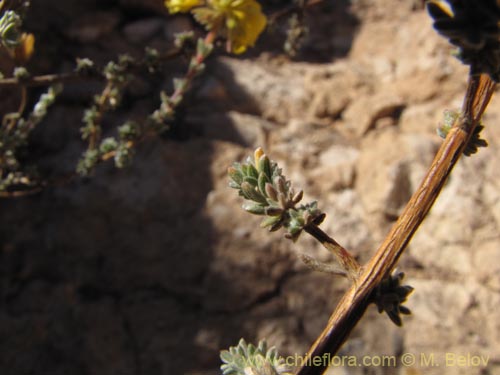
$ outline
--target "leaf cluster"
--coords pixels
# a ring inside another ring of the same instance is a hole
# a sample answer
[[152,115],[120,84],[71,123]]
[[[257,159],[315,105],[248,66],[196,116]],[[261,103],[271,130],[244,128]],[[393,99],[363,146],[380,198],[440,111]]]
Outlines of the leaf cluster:
[[267,228],[271,231],[275,231],[283,227],[287,230],[287,237],[295,241],[305,227],[311,224],[319,225],[323,220],[325,216],[318,208],[316,202],[297,206],[303,197],[303,191],[295,192],[291,185],[290,181],[286,180],[277,164],[269,159],[259,147],[255,152],[253,161],[249,156],[245,164],[235,163],[228,170],[230,181],[229,186],[238,190],[239,195],[249,201],[243,205],[243,209],[250,213],[265,217],[261,223],[261,227]]
[[284,362],[284,358],[280,357],[275,347],[268,348],[265,340],[261,340],[257,346],[251,344],[247,344],[244,339],[241,339],[236,347],[230,347],[229,350],[223,350],[220,355],[222,362],[221,368],[223,375],[285,375],[290,374],[287,367]]

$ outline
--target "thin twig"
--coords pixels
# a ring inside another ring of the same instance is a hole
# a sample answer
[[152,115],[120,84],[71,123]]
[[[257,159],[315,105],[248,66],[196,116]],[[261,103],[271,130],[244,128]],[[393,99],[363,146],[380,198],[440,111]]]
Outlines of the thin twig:
[[[84,73],[76,71],[67,73],[41,75],[20,79],[13,77],[0,79],[0,87],[16,87],[20,85],[27,87],[31,87],[46,86],[61,82],[62,83],[76,82],[90,79],[88,78],[99,79],[105,79],[104,75],[97,70],[93,69],[88,73]],[[158,61],[161,62],[172,59],[179,56],[183,53],[183,48],[176,48],[159,56]],[[131,70],[128,72],[133,72],[142,68],[147,61],[144,60],[131,65]]]
[[34,77],[19,79],[14,77],[1,79],[0,82],[0,87],[16,87],[20,85],[28,86],[32,87],[43,86],[47,86],[59,82],[65,82],[78,81],[87,78],[80,73],[74,72],[69,73],[53,74],[34,76]]
[[323,263],[308,255],[304,253],[298,253],[299,259],[307,266],[311,269],[317,271],[331,274],[332,275],[340,276],[348,278],[349,274],[344,268],[339,265],[335,264],[331,264]]
[[[184,77],[188,84],[184,86],[180,86],[174,89],[174,92],[168,97],[167,103],[177,103],[173,106],[180,105],[180,100],[185,94],[190,87],[197,73],[196,67],[198,67],[204,63],[209,56],[204,56],[199,54],[199,53],[192,57],[193,64],[191,63]],[[145,135],[135,140],[126,142],[126,146],[129,150],[146,139],[148,134]],[[214,32],[209,32],[206,36],[204,40],[205,43],[210,44],[214,42],[216,35]],[[112,158],[116,155],[116,150],[106,153],[100,157],[100,161],[104,161],[108,160]]]
[[359,277],[360,267],[359,263],[356,260],[348,251],[329,236],[316,225],[312,223],[304,227],[304,230],[322,244],[325,248],[336,256],[337,260],[341,266],[343,270],[347,270],[349,279],[354,280]]
[[[390,274],[407,245],[435,201],[453,167],[459,159],[493,94],[496,85],[488,75],[470,76],[462,110],[463,115],[459,117],[441,146],[420,186],[413,195],[400,217],[376,253],[366,266],[362,267],[361,273],[359,277],[345,294],[330,318],[326,327],[310,349],[304,363],[314,363],[310,361],[327,353],[334,355],[339,349],[362,316],[369,304],[369,296],[382,280]],[[296,375],[314,375],[323,374],[328,364],[321,361],[321,366],[310,366],[304,365],[297,370]]]
[[[0,198],[15,198],[35,194],[50,186],[63,185],[78,176],[77,172],[54,180],[44,181],[40,181],[37,185],[28,187],[22,190],[8,191],[0,191]],[[36,83],[41,85],[50,82],[59,82],[66,79],[70,80],[80,78],[77,73],[67,73],[69,74],[33,77]],[[193,56],[194,63],[190,65],[186,73],[185,78],[191,84],[196,75],[196,66],[203,64],[208,56],[197,55]],[[189,84],[182,87],[177,87],[170,96],[168,102],[175,103],[174,107],[180,104],[182,97],[189,88]],[[111,87],[108,83],[104,89],[97,104],[100,108],[101,112],[105,110],[106,103],[109,97]],[[127,141],[126,144],[127,149],[131,149],[151,136],[151,131],[136,139]],[[99,133],[95,131],[90,133],[89,142],[89,149],[95,149],[98,145]],[[100,155],[98,162],[105,162],[115,157],[118,151],[114,150]],[[183,50],[181,48],[166,53],[160,57],[160,61],[179,55]],[[205,38],[205,43],[213,43],[216,34],[210,31]],[[33,85],[33,81],[22,81],[23,87]],[[133,68],[139,68],[142,63],[133,64]],[[7,81],[8,85],[10,81],[8,80],[0,80],[0,86]],[[100,122],[102,114],[97,117],[96,121]]]

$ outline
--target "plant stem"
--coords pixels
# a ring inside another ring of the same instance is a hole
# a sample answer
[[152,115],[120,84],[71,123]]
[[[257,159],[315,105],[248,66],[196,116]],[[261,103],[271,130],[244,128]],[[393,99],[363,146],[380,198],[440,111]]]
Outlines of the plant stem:
[[345,270],[349,279],[353,281],[359,276],[360,266],[354,257],[343,247],[321,230],[316,224],[310,224],[306,226],[305,225],[304,230],[312,236],[318,241],[329,251],[335,255],[337,259],[343,270]]
[[[192,59],[195,63],[191,65],[186,73],[185,78],[188,83],[185,87],[176,89],[170,98],[170,101],[175,103],[178,97],[182,97],[189,88],[192,83],[198,72],[196,68],[203,64],[206,59],[209,55],[205,55],[197,53]],[[216,31],[209,31],[204,40],[205,44],[213,44],[216,37]]]
[[[183,86],[176,88],[173,93],[169,97],[168,103],[169,107],[164,111],[168,112],[172,111],[180,104],[183,97],[189,89],[193,81],[197,74],[196,67],[201,65],[205,62],[209,55],[204,56],[198,53],[191,58],[195,61],[195,64],[190,64],[190,65],[184,77],[187,82],[187,84]],[[204,43],[211,44],[215,41],[216,33],[212,31],[205,36]],[[128,141],[126,144],[127,148],[130,149],[135,146],[146,138],[146,135],[140,138],[133,141]],[[100,161],[105,161],[112,158],[116,155],[116,151],[110,151],[100,157]],[[169,103],[175,103],[173,106]]]
[[[304,363],[309,363],[313,359],[327,353],[335,354],[340,348],[352,330],[363,315],[369,303],[369,296],[381,281],[390,274],[407,245],[435,201],[453,167],[459,159],[493,94],[496,84],[486,75],[470,76],[466,93],[462,108],[462,115],[458,118],[441,146],[421,184],[408,203],[405,209],[376,253],[366,266],[362,267],[360,274],[351,287],[345,294],[330,318],[327,325],[310,349]],[[322,374],[327,368],[327,364],[323,363],[319,366],[302,366],[297,370],[296,375],[315,375]]]
[[[0,79],[0,87],[15,87],[19,86],[30,87],[46,86],[60,82],[64,83],[75,82],[92,79],[104,79],[104,75],[95,68],[88,73],[76,72],[78,71],[72,72],[56,74],[39,75],[20,80],[20,79],[13,77]],[[160,62],[169,60],[177,57],[181,55],[184,50],[181,48],[175,48],[159,56],[158,61]],[[131,64],[130,72],[137,72],[144,67],[146,61],[141,61],[135,64]]]

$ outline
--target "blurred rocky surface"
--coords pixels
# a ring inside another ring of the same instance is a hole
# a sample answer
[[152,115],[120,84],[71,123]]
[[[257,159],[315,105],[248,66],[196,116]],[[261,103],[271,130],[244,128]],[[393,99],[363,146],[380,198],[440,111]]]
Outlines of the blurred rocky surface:
[[[296,251],[305,252],[327,262],[333,257],[306,235],[295,244],[259,228],[259,219],[241,211],[242,200],[227,186],[226,168],[249,155],[256,146],[264,146],[269,155],[282,164],[285,174],[329,215],[322,227],[363,261],[370,258],[420,181],[441,141],[435,130],[444,110],[460,107],[468,71],[450,55],[451,49],[434,31],[420,1],[356,0],[349,15],[358,27],[337,27],[334,41],[330,32],[318,46],[322,58],[291,62],[265,52],[251,59],[222,57],[209,61],[207,75],[198,81],[180,124],[187,129],[180,139],[156,139],[140,146],[131,168],[121,171],[105,164],[90,180],[77,180],[30,197],[0,201],[2,304],[0,310],[0,369],[3,374],[218,374],[218,351],[236,343],[241,336],[252,342],[265,337],[285,355],[303,354],[317,337],[348,283],[307,269],[297,260]],[[401,260],[400,267],[415,290],[406,305],[414,312],[399,329],[372,306],[343,348],[340,355],[371,356],[413,354],[418,359],[413,365],[390,367],[345,367],[330,369],[333,374],[500,374],[500,326],[497,310],[500,300],[500,196],[499,189],[500,99],[494,98],[484,118],[489,147],[459,162],[443,192]],[[190,19],[165,17],[160,1],[122,1],[122,9],[109,2],[90,29],[84,15],[93,10],[96,2],[70,2],[57,13],[71,18],[69,8],[78,10],[80,21],[41,19],[36,27],[60,26],[64,37],[80,42],[64,51],[104,60],[148,41],[160,47],[171,42],[165,32],[192,27]],[[36,144],[46,150],[40,165],[49,173],[71,171],[83,148],[78,133],[81,108],[68,99],[50,115],[53,122],[43,123]],[[445,366],[445,354],[490,356],[486,366]],[[133,113],[142,115],[154,108],[155,98],[146,97],[131,107]],[[348,54],[325,61],[325,53],[352,40]],[[321,28],[347,10],[332,7],[314,27]],[[421,357],[434,356],[440,367],[424,366]],[[36,64],[43,71],[51,67],[42,57]],[[55,9],[52,0],[45,7]]]

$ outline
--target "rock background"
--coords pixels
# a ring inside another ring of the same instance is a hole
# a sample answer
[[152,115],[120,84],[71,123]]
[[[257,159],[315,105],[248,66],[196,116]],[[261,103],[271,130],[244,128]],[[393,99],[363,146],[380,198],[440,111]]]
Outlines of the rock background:
[[[258,227],[259,219],[241,211],[241,200],[227,186],[226,168],[261,146],[284,168],[285,174],[329,215],[322,228],[364,261],[369,259],[416,188],[441,141],[434,131],[445,109],[460,108],[468,70],[452,57],[450,47],[435,33],[420,1],[398,0],[325,1],[308,14],[311,32],[296,60],[284,58],[278,49],[281,33],[263,36],[262,46],[240,59],[221,55],[209,61],[207,71],[185,102],[174,135],[141,144],[131,168],[116,171],[111,165],[100,166],[93,178],[49,188],[37,195],[0,202],[1,285],[0,326],[0,367],[2,374],[219,374],[218,350],[236,344],[241,336],[253,342],[265,337],[285,355],[303,354],[321,331],[348,283],[308,270],[295,257],[300,250],[327,262],[331,256],[306,235],[293,245],[278,233],[269,234]],[[415,354],[415,366],[398,366],[337,367],[329,371],[340,374],[500,374],[500,323],[496,309],[500,303],[500,165],[499,148],[500,99],[495,96],[484,118],[488,148],[460,161],[437,202],[401,260],[400,267],[415,290],[407,305],[413,312],[398,329],[372,306],[339,354],[365,356]],[[168,49],[172,33],[194,27],[189,17],[168,17],[160,1],[54,1],[34,2],[27,26],[37,34],[37,56],[32,69],[41,73],[68,70],[76,56],[88,56],[102,64],[123,52],[139,54],[145,44]],[[83,148],[78,131],[82,111],[100,85],[92,83],[67,85],[65,96],[34,135],[31,146],[42,172],[50,176],[72,171]],[[134,85],[123,108],[108,119],[111,124],[128,116],[141,117],[157,106],[156,88],[169,89],[169,77],[159,81],[143,80]],[[445,354],[490,356],[486,366],[446,366]],[[166,65],[169,74],[181,74],[185,67],[177,61]],[[419,366],[421,355],[435,358],[440,367]],[[278,2],[265,3],[271,10]]]

